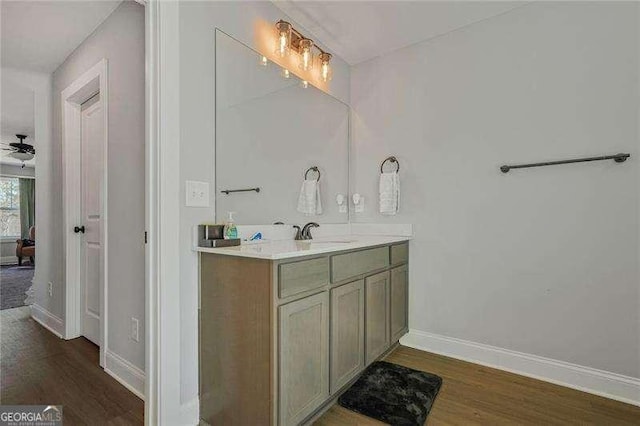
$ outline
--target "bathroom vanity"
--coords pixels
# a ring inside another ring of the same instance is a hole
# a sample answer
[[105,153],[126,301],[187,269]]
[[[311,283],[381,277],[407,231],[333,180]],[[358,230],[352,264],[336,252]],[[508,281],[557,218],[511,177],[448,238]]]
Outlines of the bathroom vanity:
[[202,424],[296,425],[308,421],[333,402],[354,381],[367,365],[385,355],[408,330],[408,237],[351,236],[349,240],[333,241],[279,241],[225,248],[200,248],[200,305],[199,309],[200,415]]

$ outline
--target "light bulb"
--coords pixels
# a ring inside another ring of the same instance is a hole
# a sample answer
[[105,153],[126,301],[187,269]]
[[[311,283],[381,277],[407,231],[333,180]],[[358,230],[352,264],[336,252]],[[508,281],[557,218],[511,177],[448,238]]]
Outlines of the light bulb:
[[261,56],[260,61],[260,65],[266,67],[268,64],[268,60],[266,56]]
[[304,38],[299,41],[301,59],[300,62],[300,68],[305,71],[311,70],[313,67],[313,52],[312,54],[313,41],[309,39],[304,39]]
[[281,76],[286,79],[290,78],[290,73],[288,69],[282,67]]
[[276,23],[276,27],[278,39],[275,54],[281,57],[285,57],[289,52],[291,29],[291,24],[285,21],[279,21]]
[[309,82],[305,80],[302,80],[301,82],[301,86],[306,89],[307,87],[308,89],[309,83]]
[[331,80],[332,76],[332,71],[330,66],[329,63],[331,59],[332,55],[324,52],[319,55],[319,58],[321,62],[321,77],[324,82],[327,82]]

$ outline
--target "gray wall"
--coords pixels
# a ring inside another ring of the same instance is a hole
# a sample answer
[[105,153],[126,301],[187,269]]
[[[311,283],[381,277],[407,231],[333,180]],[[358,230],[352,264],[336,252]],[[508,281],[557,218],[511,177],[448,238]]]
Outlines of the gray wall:
[[[270,2],[258,1],[234,2],[225,1],[221,2],[181,1],[179,5],[180,31],[180,113],[181,140],[180,149],[181,200],[185,200],[184,181],[191,180],[210,182],[211,188],[210,199],[214,201],[214,154],[215,106],[214,77],[215,67],[214,44],[214,29],[217,27],[248,45],[254,46],[254,23],[258,18],[274,23],[281,18],[293,22]],[[192,240],[192,227],[197,224],[211,222],[215,217],[215,207],[212,201],[210,208],[191,208],[182,206],[180,212],[180,304],[181,308],[180,329],[180,349],[181,403],[193,403],[198,391],[197,319],[198,273],[197,254],[191,250]],[[347,104],[349,97],[349,67],[336,56],[333,61],[334,73],[330,88],[330,93]]]
[[[410,328],[551,358],[640,378],[638,239],[639,164],[638,153],[638,7],[637,3],[575,2],[535,3],[362,64],[352,68],[353,146],[354,189],[370,200],[377,200],[378,162],[391,153],[401,162],[401,211],[395,218],[376,214],[377,201],[355,217],[356,222],[413,223],[415,236],[411,251]],[[630,151],[632,159],[623,164],[605,162],[513,171],[504,175],[497,169],[501,164],[550,160]]]
[[9,164],[0,164],[0,175],[7,176],[22,177],[20,176],[29,177],[35,177],[35,167],[23,167],[15,165]]
[[0,240],[0,258],[2,258],[2,263],[10,264],[16,262],[17,262],[16,251],[16,242],[14,238],[10,240]]
[[[144,7],[132,1],[125,1],[77,48],[53,74],[53,150],[52,155],[53,223],[57,224],[52,240],[52,262],[57,266],[55,276],[41,278],[43,282],[54,281],[54,303],[51,308],[53,313],[63,318],[63,289],[64,275],[62,173],[61,108],[61,92],[71,83],[103,58],[108,60],[109,119],[108,128],[108,270],[109,278],[108,301],[108,350],[117,354],[144,371],[144,243],[143,239],[145,220],[144,214],[145,162],[144,154],[145,118]],[[131,317],[138,317],[140,341],[136,342],[129,338]],[[43,286],[35,293],[38,299],[49,298]]]

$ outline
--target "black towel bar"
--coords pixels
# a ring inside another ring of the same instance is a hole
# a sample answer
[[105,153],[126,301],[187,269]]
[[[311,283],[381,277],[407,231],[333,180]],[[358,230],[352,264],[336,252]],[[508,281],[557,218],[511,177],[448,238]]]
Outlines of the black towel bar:
[[221,193],[223,193],[227,195],[231,193],[244,192],[250,192],[254,191],[257,193],[261,192],[260,191],[260,188],[258,187],[254,188],[239,189],[231,190],[222,190]]
[[631,156],[627,153],[617,153],[619,154],[612,155],[593,157],[580,158],[576,159],[565,160],[546,162],[524,164],[514,165],[504,165],[499,168],[503,173],[507,173],[512,169],[526,168],[546,166],[564,164],[596,161],[609,160],[611,159],[618,163],[621,163]]

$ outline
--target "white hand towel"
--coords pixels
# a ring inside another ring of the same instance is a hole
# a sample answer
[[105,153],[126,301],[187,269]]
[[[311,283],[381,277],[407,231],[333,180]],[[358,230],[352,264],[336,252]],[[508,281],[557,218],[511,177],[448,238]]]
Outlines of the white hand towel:
[[322,210],[320,193],[319,182],[314,179],[310,180],[303,180],[298,202],[297,211],[307,215],[318,215],[322,214]]
[[380,202],[379,210],[382,215],[394,215],[399,212],[400,189],[399,177],[397,172],[385,172],[380,174],[379,189],[379,204]]

